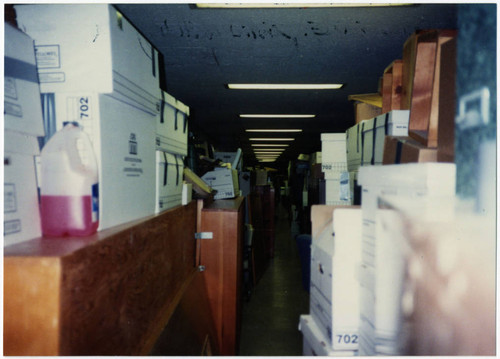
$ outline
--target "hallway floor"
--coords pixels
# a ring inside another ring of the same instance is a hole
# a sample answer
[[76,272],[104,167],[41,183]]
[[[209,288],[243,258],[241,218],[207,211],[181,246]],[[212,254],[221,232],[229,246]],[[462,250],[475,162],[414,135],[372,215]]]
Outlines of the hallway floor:
[[278,205],[275,231],[275,254],[263,276],[254,288],[248,301],[243,300],[242,309],[242,325],[239,356],[302,356],[302,333],[298,330],[299,318],[301,314],[307,314],[309,310],[309,294],[302,288],[301,268],[298,250],[294,235],[299,234],[295,222],[290,223],[287,213],[283,206]]

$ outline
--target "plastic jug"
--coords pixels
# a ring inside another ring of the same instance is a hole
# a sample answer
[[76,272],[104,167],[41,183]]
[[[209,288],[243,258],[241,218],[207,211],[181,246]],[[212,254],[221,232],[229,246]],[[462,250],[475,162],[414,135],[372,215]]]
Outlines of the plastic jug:
[[96,232],[99,222],[98,175],[97,163],[92,144],[87,134],[75,123],[66,123],[62,129],[54,134],[42,149],[41,154],[41,210],[42,230],[43,236],[87,236]]

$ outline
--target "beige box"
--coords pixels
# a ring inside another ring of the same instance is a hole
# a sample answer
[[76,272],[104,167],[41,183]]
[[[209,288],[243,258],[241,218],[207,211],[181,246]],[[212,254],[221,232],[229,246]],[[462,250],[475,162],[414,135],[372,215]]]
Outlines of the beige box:
[[4,135],[5,139],[4,162],[4,217],[3,221],[4,229],[4,247],[41,236],[41,220],[39,208],[37,184],[34,156],[39,154],[39,145],[36,137],[9,131],[5,131]]
[[158,110],[158,94],[160,74],[158,52],[114,6],[106,4],[31,4],[29,5],[15,5],[18,26],[34,40],[40,89],[42,93],[70,92],[85,92],[112,93],[120,87],[120,92],[129,97],[135,97],[140,102],[147,101],[153,110]]
[[34,136],[43,136],[44,132],[40,94],[33,41],[30,37],[6,23],[4,26],[5,35],[4,52],[4,128],[10,130],[24,133]]
[[54,100],[55,116],[48,116],[43,120],[52,124],[57,130],[62,129],[65,121],[77,122],[90,137],[98,164],[99,180],[99,230],[103,230],[111,227],[154,214],[156,185],[155,180],[156,173],[154,135],[155,137],[155,116],[147,111],[147,107],[140,107],[132,101],[128,103],[118,99],[111,94],[85,93],[56,93]]
[[155,208],[155,213],[159,213],[165,210],[178,206],[182,204],[183,186],[183,180],[184,164],[181,156],[163,151],[156,150],[156,185]]
[[224,199],[233,198],[239,195],[239,181],[238,174],[237,170],[233,169],[224,168],[220,168],[213,171],[210,171],[204,174],[201,178],[204,182],[218,192],[214,195],[214,199]]
[[421,162],[437,162],[438,148],[430,148],[426,147],[412,138],[407,136],[403,137],[395,136],[385,136],[383,162],[384,165],[404,163]]
[[188,127],[189,107],[162,90],[160,90],[160,95],[161,99],[160,110],[157,116],[156,123],[156,149],[179,155],[187,156],[188,150]]

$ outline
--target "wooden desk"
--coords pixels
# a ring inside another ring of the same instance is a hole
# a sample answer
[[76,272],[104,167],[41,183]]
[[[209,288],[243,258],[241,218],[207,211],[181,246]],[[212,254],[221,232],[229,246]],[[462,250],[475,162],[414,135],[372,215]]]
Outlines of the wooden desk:
[[[112,228],[84,238],[40,238],[4,248],[4,355],[148,355],[195,275],[195,238],[197,215],[196,201],[188,205],[175,208],[151,217]],[[228,228],[223,237],[231,236],[232,229]]]
[[201,240],[200,263],[206,267],[204,272],[208,295],[219,340],[220,355],[237,355],[241,322],[241,291],[243,242],[244,196],[229,200],[217,200],[204,208],[200,208],[201,217],[200,226],[202,232],[213,232],[213,239],[207,239]]

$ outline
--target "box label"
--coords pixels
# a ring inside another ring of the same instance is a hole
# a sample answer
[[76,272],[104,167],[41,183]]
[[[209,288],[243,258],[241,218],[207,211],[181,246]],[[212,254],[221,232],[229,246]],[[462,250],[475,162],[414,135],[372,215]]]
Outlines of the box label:
[[39,75],[39,79],[40,83],[60,83],[65,82],[65,73],[63,72],[52,72],[50,73],[40,73]]
[[5,77],[4,80],[4,95],[7,97],[17,100],[17,91],[16,82],[14,78],[9,77]]
[[4,235],[8,235],[16,233],[21,232],[21,222],[18,218],[17,220],[4,221]]
[[94,129],[95,124],[92,113],[93,113],[93,101],[91,96],[76,96],[74,97],[68,97],[66,105],[67,111],[67,120],[71,122],[78,122],[79,124],[90,137],[91,141],[95,138]]
[[35,47],[35,53],[36,61],[38,69],[56,68],[60,68],[60,50],[59,45],[39,45]]
[[16,212],[17,210],[16,188],[14,183],[5,183],[4,186],[4,213],[9,213]]
[[135,133],[130,133],[128,141],[128,152],[129,156],[124,157],[125,166],[123,171],[127,177],[141,177],[143,173],[142,163],[142,159],[137,157],[131,157],[138,155],[138,146],[137,137]]
[[7,114],[17,117],[21,118],[23,117],[22,108],[21,106],[5,101],[4,104],[4,113]]

